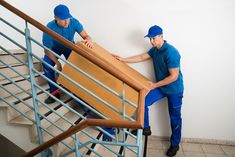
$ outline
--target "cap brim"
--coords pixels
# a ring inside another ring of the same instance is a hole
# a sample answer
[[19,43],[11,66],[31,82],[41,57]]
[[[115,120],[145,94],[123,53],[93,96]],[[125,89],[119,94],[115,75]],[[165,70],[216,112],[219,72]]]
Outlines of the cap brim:
[[147,38],[152,38],[156,36],[157,35],[147,34],[148,35],[144,36],[144,38],[149,37]]
[[65,20],[73,17],[72,16],[70,13],[69,15],[58,17],[62,20]]

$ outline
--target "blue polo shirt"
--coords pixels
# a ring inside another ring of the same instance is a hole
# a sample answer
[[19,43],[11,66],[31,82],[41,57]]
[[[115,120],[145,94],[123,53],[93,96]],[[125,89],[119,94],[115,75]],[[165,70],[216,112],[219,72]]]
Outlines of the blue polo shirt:
[[177,80],[167,85],[158,88],[164,94],[170,95],[174,94],[178,94],[183,93],[184,88],[183,83],[183,77],[180,68],[180,55],[177,49],[165,41],[164,42],[163,46],[159,49],[155,48],[157,47],[152,47],[148,52],[148,53],[151,57],[152,58],[155,72],[156,80],[159,81],[160,81],[169,76],[169,70],[167,69],[174,68],[179,68],[179,74]]
[[[74,36],[76,32],[79,33],[80,33],[83,31],[83,27],[81,23],[76,19],[75,18],[71,18],[70,21],[68,28],[66,28],[59,26],[56,22],[56,20],[53,20],[47,24],[47,27],[68,40],[74,43]],[[61,43],[50,36],[48,34],[44,33],[43,32],[43,37],[42,42],[43,40],[43,45],[50,49],[52,49],[56,51],[57,52],[66,52],[71,51],[70,49],[66,47]]]

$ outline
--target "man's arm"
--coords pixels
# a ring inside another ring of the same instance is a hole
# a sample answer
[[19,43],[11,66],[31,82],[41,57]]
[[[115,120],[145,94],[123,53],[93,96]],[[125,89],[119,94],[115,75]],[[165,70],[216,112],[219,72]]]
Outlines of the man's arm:
[[162,80],[156,83],[150,82],[148,83],[151,85],[152,89],[157,88],[162,86],[167,85],[177,80],[179,73],[179,68],[170,68],[169,71],[170,75],[169,73],[169,76]]
[[45,49],[44,51],[47,56],[55,63],[59,71],[63,70],[62,69],[62,68],[61,64],[55,56],[49,51]]
[[91,37],[89,36],[87,32],[83,29],[83,31],[78,34],[83,38],[85,45],[89,47],[89,48],[93,48],[93,45]]
[[125,58],[119,57],[121,56],[113,55],[116,59],[117,59],[124,62],[129,63],[135,63],[144,61],[150,59],[150,55],[149,57],[148,53],[144,52],[146,53],[143,53],[139,55],[134,56]]

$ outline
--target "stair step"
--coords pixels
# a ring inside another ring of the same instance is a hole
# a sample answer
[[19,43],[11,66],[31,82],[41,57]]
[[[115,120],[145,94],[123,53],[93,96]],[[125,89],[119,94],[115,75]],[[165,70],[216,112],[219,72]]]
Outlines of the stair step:
[[[100,132],[99,130],[98,130],[94,127],[88,127],[84,129],[83,130],[85,131],[90,134],[91,134],[92,137],[96,138],[97,136]],[[86,143],[88,141],[92,139],[80,131],[77,135],[77,137],[82,143]],[[59,148],[59,149],[61,152],[62,153],[69,151],[69,150],[70,149],[65,146],[61,144]],[[88,148],[85,147],[80,149],[82,155],[83,153],[85,156],[86,152],[87,154]],[[73,146],[74,146],[74,143],[72,139],[70,138],[68,138],[66,139],[69,144]],[[91,147],[92,144],[89,144],[88,147]]]
[[[11,104],[15,104],[19,103],[19,100],[17,99],[12,95],[9,96],[4,99]],[[23,99],[28,99],[30,97],[27,93],[23,92],[19,93],[18,92],[17,96],[22,99],[25,100]],[[44,89],[49,89],[48,84],[44,84],[40,86],[43,88]],[[42,91],[40,89],[36,89],[36,92],[39,93]],[[30,89],[26,90],[30,93],[32,93],[32,90]],[[7,108],[9,105],[6,104]],[[1,108],[1,104],[3,104],[2,102],[0,105]]]
[[[69,109],[65,107],[60,104],[59,108],[55,111],[59,114],[62,115],[64,115],[69,112]],[[59,119],[61,119],[61,117],[56,114],[52,112],[52,113],[47,116],[47,117],[51,122],[55,122]],[[41,125],[45,128],[47,128],[53,125],[48,121],[46,119],[42,119],[41,121]],[[73,99],[68,96],[65,96],[67,97],[63,99],[66,101],[64,101],[66,105],[71,106],[73,105],[73,100],[70,99]],[[69,102],[66,102],[67,101]]]
[[[5,100],[11,104],[16,104],[20,103],[20,101],[12,95],[7,96],[9,97],[4,98]],[[27,93],[23,92],[20,92],[22,93],[18,93],[17,96],[23,100],[31,99],[31,95],[30,97]],[[0,101],[0,108],[8,108],[9,106],[9,105],[2,101]],[[49,88],[47,84],[43,84],[42,86],[41,84],[41,87],[47,90],[49,89]],[[42,92],[38,89],[36,89],[36,91],[38,94]],[[30,93],[32,93],[32,90],[30,89],[26,90]]]
[[[4,51],[0,51],[1,60],[5,63],[8,64],[13,64],[18,63],[20,62],[6,52]],[[19,58],[25,62],[27,62],[27,54],[24,50],[20,49],[15,49],[11,50],[8,50],[13,54],[18,58]],[[1,64],[0,62],[0,66],[4,66]]]
[[[10,123],[17,124],[28,125],[32,126],[33,124],[33,122],[32,122],[26,118],[20,115],[20,116],[17,117],[9,121]],[[29,117],[33,119],[35,119],[34,111],[31,110],[25,113],[28,117]],[[39,106],[39,111],[42,115],[43,114],[45,113],[49,110],[44,107],[40,106]],[[55,102],[54,104],[50,104],[51,107],[55,107],[57,105]]]
[[[71,124],[70,124],[66,121],[63,119],[61,118],[55,122],[55,125],[57,125],[61,128],[65,130],[66,130],[71,127]],[[74,113],[70,111],[71,112],[66,112],[68,113],[64,114],[65,119],[66,118],[73,123],[75,123],[78,118],[79,120],[79,116],[75,115]],[[60,135],[58,134],[62,133],[62,131],[53,125],[52,125],[46,129],[50,130],[49,131],[56,135]],[[45,141],[47,141],[51,139],[52,138],[51,135],[47,134],[49,133],[44,132],[43,135]]]
[[[17,76],[10,79],[15,82],[19,82],[25,80],[25,78],[30,79],[30,75],[26,74],[28,75],[24,75],[24,77],[20,76]],[[6,86],[8,84],[12,84],[12,82],[8,80],[4,79],[5,80],[0,80],[0,84],[3,86]],[[40,74],[35,74],[35,77],[38,77],[39,75]]]
[[[96,145],[94,149],[102,156],[107,157],[115,157],[118,156],[114,153],[110,151],[106,148],[103,146],[99,144],[97,145]],[[107,145],[105,146],[113,150],[114,152],[119,153],[121,146],[109,145]],[[118,135],[118,139],[121,140],[123,139],[121,138],[123,138],[121,133],[123,131],[120,131],[120,133]],[[93,157],[98,156],[94,153],[91,153],[90,156],[91,157]]]
[[[9,68],[7,67],[3,67],[1,68],[0,66],[0,70],[1,74],[10,78],[21,77],[18,74]],[[25,75],[29,74],[29,70],[27,66],[22,64],[14,64],[12,68],[18,72],[23,75]],[[34,62],[34,68],[38,70],[38,71],[42,71],[42,67],[40,62]],[[2,82],[4,80],[9,81],[4,78],[5,77],[0,76],[0,81]],[[2,84],[1,82],[0,84]]]
[[[10,121],[11,123],[20,124],[31,125],[34,123],[32,122],[26,118],[20,115],[21,116],[19,116],[15,118]],[[39,108],[39,112],[42,114],[44,114],[48,112],[50,110],[45,107],[46,106],[40,105]],[[35,119],[34,111],[30,110],[24,114],[28,115],[27,116],[33,119]],[[59,103],[57,102],[55,102],[49,105],[51,108],[57,107],[55,106],[58,106]],[[64,101],[62,96],[61,100]]]
[[[21,115],[20,113],[11,108],[8,108],[8,119],[9,121],[19,116],[20,115]],[[16,107],[21,111],[24,113],[28,112],[30,109],[30,108],[25,105],[25,104],[21,102],[21,103],[16,104],[15,107]],[[40,100],[44,100],[47,96],[47,94],[43,93],[42,93],[37,96]],[[25,101],[29,106],[31,106],[33,109],[33,99],[31,98]]]
[[[6,89],[7,89],[13,93],[16,94],[23,92],[22,90],[15,85],[13,84],[7,84],[2,87]],[[27,80],[22,80],[18,82],[17,81],[17,85],[18,85],[24,89],[27,90],[31,88],[31,83]],[[36,77],[35,78],[35,82],[39,85],[45,84],[46,82],[46,80],[40,76]],[[10,96],[11,94],[7,92],[3,89],[1,87],[0,92],[1,94],[0,95],[2,98],[6,98]]]

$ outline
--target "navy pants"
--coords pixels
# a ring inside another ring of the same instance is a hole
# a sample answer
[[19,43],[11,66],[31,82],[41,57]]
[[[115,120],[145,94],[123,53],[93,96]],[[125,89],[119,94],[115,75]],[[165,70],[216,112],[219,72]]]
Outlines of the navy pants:
[[145,111],[144,128],[150,127],[149,126],[149,109],[148,107],[152,105],[155,102],[165,97],[168,99],[168,107],[170,119],[171,127],[172,134],[170,140],[172,146],[175,146],[179,144],[181,139],[182,117],[181,119],[181,109],[182,103],[183,93],[171,95],[167,95],[163,94],[158,90],[160,89],[155,88],[148,93],[145,100]]
[[[51,68],[45,64],[42,64],[44,69],[44,75],[51,80],[56,83],[56,80],[55,71]],[[67,60],[69,56],[71,52],[72,51],[64,51],[62,54],[59,50],[53,49],[51,50],[53,51],[59,55],[60,57],[63,54],[64,55]],[[46,55],[45,54],[43,60],[47,63],[53,67],[55,66],[55,63]],[[56,86],[49,82],[48,81],[50,92],[51,93],[58,89]]]

